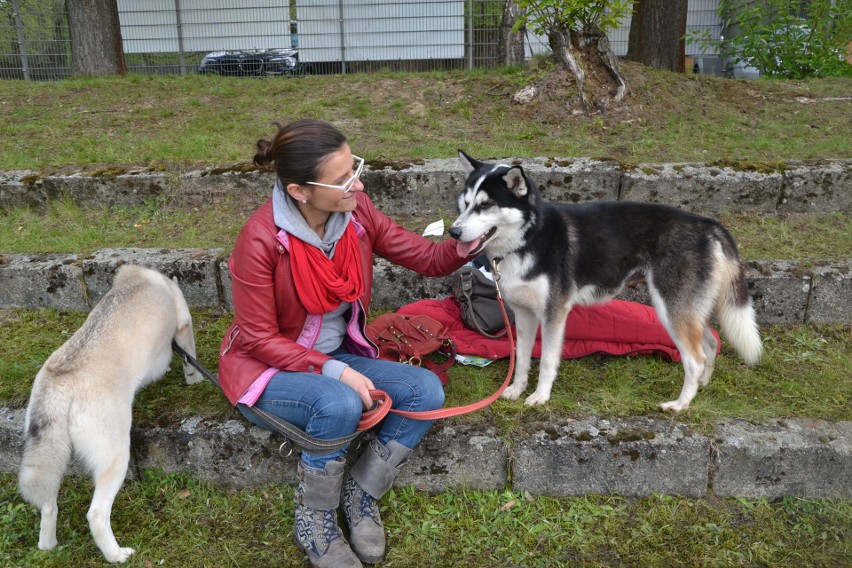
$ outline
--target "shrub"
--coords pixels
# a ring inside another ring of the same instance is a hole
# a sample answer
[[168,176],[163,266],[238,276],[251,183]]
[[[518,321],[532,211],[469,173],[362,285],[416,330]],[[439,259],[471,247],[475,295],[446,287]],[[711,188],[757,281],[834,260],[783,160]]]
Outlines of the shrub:
[[806,2],[793,2],[789,0],[720,0],[718,12],[728,28],[736,29],[736,36],[713,40],[707,30],[690,34],[690,38],[706,48],[713,47],[724,53],[732,54],[735,59],[758,69],[763,75],[796,79],[812,76],[852,76],[852,65],[846,62],[846,52],[852,42],[852,0],[810,0]]

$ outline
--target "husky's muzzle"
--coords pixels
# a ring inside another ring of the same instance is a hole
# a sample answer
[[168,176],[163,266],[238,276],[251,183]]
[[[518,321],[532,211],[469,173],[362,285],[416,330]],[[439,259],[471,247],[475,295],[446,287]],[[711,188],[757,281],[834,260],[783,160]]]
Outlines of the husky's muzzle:
[[497,227],[493,227],[487,232],[472,240],[467,242],[461,241],[463,230],[455,226],[451,226],[448,232],[450,236],[458,241],[457,246],[457,252],[461,257],[474,256],[480,254],[491,237],[495,234]]

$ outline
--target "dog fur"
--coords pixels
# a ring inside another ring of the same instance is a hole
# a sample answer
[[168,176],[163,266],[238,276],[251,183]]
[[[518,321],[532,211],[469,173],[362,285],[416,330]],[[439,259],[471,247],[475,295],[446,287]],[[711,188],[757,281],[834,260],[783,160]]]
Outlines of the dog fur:
[[500,288],[506,301],[515,313],[517,338],[515,377],[502,396],[515,401],[526,390],[536,332],[541,324],[542,352],[537,389],[524,401],[530,406],[548,402],[561,358],[567,316],[573,306],[606,303],[627,285],[645,279],[658,317],[681,354],[684,370],[684,383],[678,399],[660,404],[661,409],[678,412],[687,408],[700,387],[708,384],[712,375],[718,344],[707,323],[714,312],[726,337],[747,364],[756,364],[762,355],[762,344],[735,241],[724,227],[714,220],[660,204],[625,202],[601,202],[582,204],[545,203],[534,181],[527,176],[521,166],[481,163],[459,150],[459,158],[468,178],[458,197],[459,216],[449,229],[461,255],[483,253],[490,259],[499,259]]
[[[94,480],[94,494],[87,516],[94,540],[108,562],[124,562],[135,550],[120,547],[112,531],[110,519],[113,502],[124,481],[128,469],[133,398],[140,388],[161,378],[168,369],[172,358],[172,340],[194,356],[195,348],[191,316],[184,297],[176,283],[157,271],[133,265],[123,265],[118,270],[111,289],[92,310],[82,327],[49,357],[35,378],[25,420],[25,445],[19,475],[19,490],[25,500],[41,510],[41,521],[38,548],[46,551],[56,547],[57,498],[62,478],[73,451]],[[195,383],[204,379],[193,367],[183,364],[186,383]]]

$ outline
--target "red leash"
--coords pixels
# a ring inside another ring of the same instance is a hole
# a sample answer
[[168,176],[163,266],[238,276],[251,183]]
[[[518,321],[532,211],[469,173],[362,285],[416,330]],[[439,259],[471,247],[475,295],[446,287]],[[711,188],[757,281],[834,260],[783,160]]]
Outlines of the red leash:
[[478,402],[462,406],[425,411],[404,411],[391,408],[392,404],[390,396],[382,390],[370,390],[370,396],[376,403],[372,409],[364,412],[357,428],[358,431],[367,430],[379,423],[390,411],[405,417],[417,420],[433,420],[462,415],[479,410],[488,406],[498,399],[510,382],[513,374],[515,362],[515,345],[510,322],[499,287],[498,259],[493,259],[492,264],[492,270],[497,291],[497,297],[506,326],[508,339],[510,344],[510,357],[509,366],[506,377],[497,391],[488,397]]

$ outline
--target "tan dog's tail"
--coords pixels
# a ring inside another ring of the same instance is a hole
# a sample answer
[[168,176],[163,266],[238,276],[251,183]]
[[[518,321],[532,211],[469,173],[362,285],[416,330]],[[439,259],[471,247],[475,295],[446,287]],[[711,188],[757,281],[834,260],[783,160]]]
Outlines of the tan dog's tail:
[[31,504],[39,508],[55,501],[61,482],[72,452],[72,446],[68,426],[68,416],[70,401],[60,393],[47,394],[44,389],[34,389],[25,421],[26,437],[19,473],[18,486],[22,497]]

